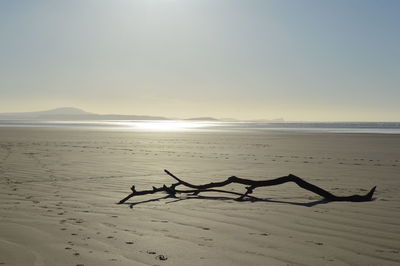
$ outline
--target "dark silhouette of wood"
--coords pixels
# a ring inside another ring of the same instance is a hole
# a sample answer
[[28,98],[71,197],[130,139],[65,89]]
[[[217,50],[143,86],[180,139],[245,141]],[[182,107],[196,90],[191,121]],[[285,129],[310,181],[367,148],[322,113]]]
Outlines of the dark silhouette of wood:
[[[291,174],[274,179],[258,181],[240,178],[233,176],[230,177],[224,181],[218,182],[213,182],[201,185],[195,185],[182,180],[167,170],[163,171],[178,182],[168,186],[164,185],[160,187],[154,187],[150,190],[136,191],[135,186],[131,186],[132,193],[117,203],[122,204],[134,196],[153,194],[160,192],[164,192],[168,194],[168,197],[175,197],[176,194],[188,194],[197,195],[204,192],[212,192],[225,193],[239,196],[236,200],[241,201],[247,199],[254,201],[262,200],[251,195],[256,188],[261,187],[274,186],[289,182],[293,182],[303,189],[310,191],[322,197],[327,201],[339,201],[360,202],[371,201],[376,188],[376,186],[371,189],[366,195],[337,196],[317,186],[305,181],[299,177]],[[218,189],[215,188],[223,187],[233,183],[247,185],[245,193],[241,193]],[[181,185],[192,189],[180,190],[176,188]]]

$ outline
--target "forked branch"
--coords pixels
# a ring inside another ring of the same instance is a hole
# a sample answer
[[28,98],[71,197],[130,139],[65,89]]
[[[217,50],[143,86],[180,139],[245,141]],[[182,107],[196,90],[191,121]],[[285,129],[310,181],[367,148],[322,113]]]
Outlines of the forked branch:
[[[317,194],[327,201],[343,201],[358,202],[371,201],[376,188],[376,186],[371,189],[367,194],[363,195],[339,196],[333,194],[317,186],[305,181],[299,177],[291,174],[274,179],[258,181],[240,178],[233,176],[230,177],[224,181],[218,182],[213,182],[201,185],[195,185],[182,180],[167,170],[164,170],[168,175],[177,181],[177,182],[169,186],[164,185],[160,187],[154,187],[150,190],[136,191],[135,186],[131,186],[132,193],[118,202],[121,204],[133,197],[142,195],[153,194],[160,192],[167,193],[170,197],[174,197],[178,194],[188,194],[197,195],[206,192],[214,192],[225,193],[240,196],[235,200],[244,200],[247,198],[254,201],[260,199],[251,195],[256,188],[261,187],[274,186],[289,182],[293,182],[302,188]],[[245,185],[246,191],[242,193],[218,189],[215,188],[223,187],[233,183]],[[191,189],[181,190],[176,188],[181,185]]]

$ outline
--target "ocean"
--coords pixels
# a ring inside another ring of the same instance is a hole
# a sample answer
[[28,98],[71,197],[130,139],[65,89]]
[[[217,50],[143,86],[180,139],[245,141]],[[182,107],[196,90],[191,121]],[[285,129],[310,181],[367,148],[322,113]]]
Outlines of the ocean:
[[212,131],[243,132],[283,132],[306,133],[346,133],[389,134],[400,134],[400,122],[231,122],[209,121],[168,120],[134,120],[130,121],[126,120],[88,121],[48,121],[26,120],[0,120],[0,127],[57,127],[106,130],[141,131],[169,131],[208,132]]

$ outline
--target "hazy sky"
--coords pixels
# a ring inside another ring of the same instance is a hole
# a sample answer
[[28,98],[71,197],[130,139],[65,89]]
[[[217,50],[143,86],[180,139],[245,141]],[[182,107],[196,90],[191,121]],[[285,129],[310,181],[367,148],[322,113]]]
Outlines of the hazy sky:
[[400,1],[378,0],[374,1],[362,0],[290,0],[241,0],[142,0],[47,0],[0,0],[0,112],[33,111],[65,106],[79,107],[91,112],[159,115],[171,117],[209,116],[248,119],[269,119],[282,117],[288,120],[351,121],[400,121]]

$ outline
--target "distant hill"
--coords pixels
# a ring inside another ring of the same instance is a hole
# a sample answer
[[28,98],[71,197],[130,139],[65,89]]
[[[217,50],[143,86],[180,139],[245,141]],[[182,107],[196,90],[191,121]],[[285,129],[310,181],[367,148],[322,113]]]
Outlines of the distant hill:
[[186,119],[184,120],[197,121],[219,121],[221,120],[211,117],[195,117],[197,118],[192,118]]
[[61,107],[63,108],[58,108],[44,111],[36,112],[31,112],[31,114],[48,115],[85,115],[92,114],[81,109],[72,107]]
[[281,123],[286,121],[282,118],[277,118],[275,119],[265,119],[251,120],[251,122],[269,123]]
[[157,116],[126,115],[110,114],[100,114],[90,113],[80,109],[71,107],[63,107],[44,111],[34,112],[5,113],[0,113],[0,119],[3,120],[165,120],[168,118]]
[[[97,120],[181,120],[181,118],[175,118],[173,119],[160,116],[134,115],[106,114],[99,114],[87,112],[81,109],[72,107],[63,107],[49,110],[34,112],[26,112],[4,113],[0,113],[0,120],[32,120],[55,121]],[[232,119],[234,118],[219,119],[211,117],[196,117],[192,118],[182,119],[188,121],[207,121],[240,122],[240,120]],[[259,120],[245,121],[248,122],[283,122],[283,119],[277,119],[273,120]]]

